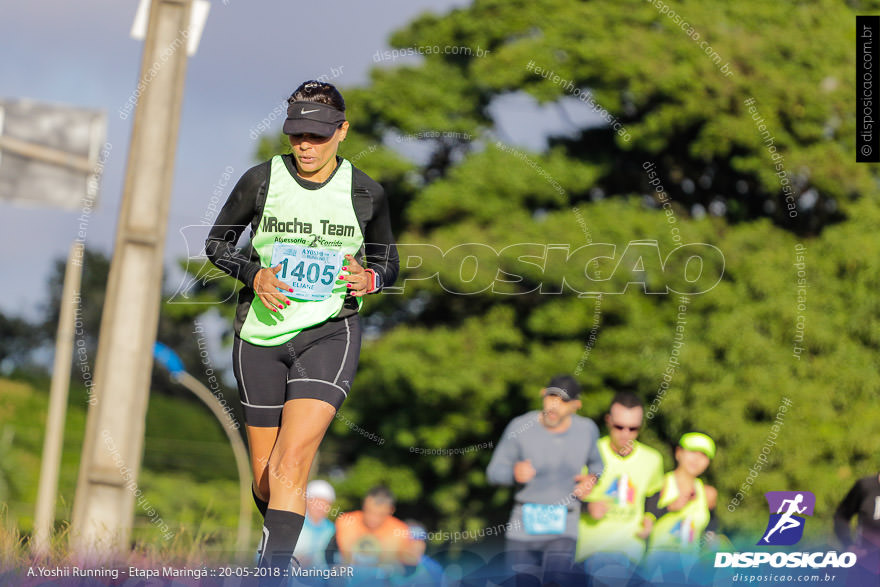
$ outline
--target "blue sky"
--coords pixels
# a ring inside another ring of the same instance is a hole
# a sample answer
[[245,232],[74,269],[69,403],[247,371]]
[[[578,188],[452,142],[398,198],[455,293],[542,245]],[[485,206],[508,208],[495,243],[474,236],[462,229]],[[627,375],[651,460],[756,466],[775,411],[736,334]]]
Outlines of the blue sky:
[[[388,35],[425,11],[441,13],[469,4],[468,0],[384,0],[380,3],[341,0],[333,3],[331,15],[326,4],[256,0],[229,0],[228,4],[213,1],[197,54],[189,60],[175,169],[166,253],[166,266],[188,252],[179,228],[202,223],[212,192],[231,167],[230,187],[245,170],[254,164],[255,142],[250,133],[302,80],[342,71],[333,81],[342,88],[365,84],[377,50],[388,48]],[[87,246],[110,252],[114,240],[133,116],[122,119],[119,114],[138,83],[142,44],[129,36],[138,1],[40,0],[5,4],[0,22],[0,98],[22,98],[104,110],[107,114],[107,140],[112,146],[107,159],[98,204],[88,223]],[[47,298],[46,282],[53,259],[65,256],[78,231],[79,212],[15,205],[0,200],[3,229],[0,233],[0,270],[5,277],[0,311],[37,320]],[[563,130],[565,126],[551,106],[537,107],[529,98],[512,96],[495,107],[502,127],[521,134],[510,138],[528,147],[539,148],[543,140],[535,128]],[[584,120],[585,108],[574,108],[573,119]],[[278,133],[283,119],[278,117],[269,133]]]

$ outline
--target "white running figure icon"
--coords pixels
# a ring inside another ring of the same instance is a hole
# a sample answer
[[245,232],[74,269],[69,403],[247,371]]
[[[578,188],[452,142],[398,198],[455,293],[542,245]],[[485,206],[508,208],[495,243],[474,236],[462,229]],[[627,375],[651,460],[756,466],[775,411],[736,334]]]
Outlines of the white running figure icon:
[[803,494],[798,493],[794,499],[783,500],[780,505],[779,510],[775,513],[780,514],[787,504],[789,504],[788,509],[782,516],[777,523],[765,536],[762,540],[769,544],[769,537],[778,529],[781,534],[786,530],[800,526],[800,521],[790,518],[795,513],[803,513],[808,507],[799,508],[798,505],[803,502]]

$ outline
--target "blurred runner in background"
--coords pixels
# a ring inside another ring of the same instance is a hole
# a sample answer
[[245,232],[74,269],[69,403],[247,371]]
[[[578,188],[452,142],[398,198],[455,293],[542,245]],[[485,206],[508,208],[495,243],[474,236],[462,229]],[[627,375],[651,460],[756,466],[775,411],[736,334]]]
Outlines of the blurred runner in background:
[[[880,585],[880,475],[871,475],[857,481],[840,503],[834,514],[834,527],[835,533],[845,548],[857,554],[859,567],[871,573],[863,577],[865,581],[873,580],[874,584]],[[853,516],[857,516],[856,537],[852,537],[851,520]]]
[[715,443],[709,436],[696,432],[683,434],[675,451],[676,469],[664,476],[663,490],[647,498],[645,506],[646,529],[643,536],[650,530],[647,555],[643,565],[643,576],[650,581],[658,570],[666,580],[683,581],[685,571],[696,562],[704,542],[713,540],[717,525],[714,511],[717,501],[717,492],[715,488],[704,484],[699,477],[705,472],[716,453]]
[[609,434],[598,441],[598,448],[605,466],[604,473],[594,489],[586,498],[588,513],[581,515],[575,561],[585,561],[589,584],[594,576],[604,578],[605,582],[629,579],[645,553],[645,540],[638,535],[644,531],[645,499],[662,490],[664,479],[662,455],[657,451],[637,441],[643,422],[643,403],[634,392],[619,392],[614,397],[604,420]]
[[[588,494],[603,469],[603,463],[597,446],[598,428],[592,420],[575,414],[582,405],[579,398],[582,388],[571,375],[556,375],[542,391],[543,411],[533,411],[516,418],[508,424],[487,468],[488,482],[497,485],[516,485],[515,501],[506,536],[507,567],[517,576],[517,583],[533,585],[535,576],[542,584],[556,581],[566,585],[571,579],[581,506],[580,498]],[[583,474],[584,465],[588,467],[589,474]]]
[[391,577],[390,585],[413,587],[447,587],[448,583],[442,566],[437,562],[425,554],[427,546],[427,532],[420,522],[409,519],[405,522],[408,527],[411,540],[410,545],[410,552],[411,558],[408,562],[415,564],[404,564],[402,572]]
[[334,523],[327,518],[336,497],[334,488],[325,480],[312,480],[307,487],[306,514],[302,532],[296,546],[294,554],[303,566],[323,568],[327,566],[328,562],[325,558],[327,548],[336,531]]
[[342,514],[336,519],[336,534],[329,547],[331,553],[337,547],[341,564],[355,566],[355,574],[352,584],[362,583],[366,584],[381,583],[396,574],[402,574],[402,565],[417,565],[419,557],[412,543],[409,527],[401,520],[393,516],[395,509],[395,497],[387,487],[377,486],[370,490],[364,499],[361,510]]

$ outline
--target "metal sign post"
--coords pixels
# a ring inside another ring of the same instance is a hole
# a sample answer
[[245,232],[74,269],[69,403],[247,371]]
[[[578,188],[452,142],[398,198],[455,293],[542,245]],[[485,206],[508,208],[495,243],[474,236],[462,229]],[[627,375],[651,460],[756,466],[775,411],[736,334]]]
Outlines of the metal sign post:
[[[0,100],[0,198],[16,204],[47,206],[68,209],[93,207],[98,194],[99,177],[103,168],[97,158],[106,134],[105,115],[99,111],[23,100]],[[77,239],[71,247],[66,266],[55,344],[55,353],[35,513],[34,532],[30,547],[38,557],[48,553],[55,516],[57,492],[74,344],[75,310],[78,305],[84,242]]]

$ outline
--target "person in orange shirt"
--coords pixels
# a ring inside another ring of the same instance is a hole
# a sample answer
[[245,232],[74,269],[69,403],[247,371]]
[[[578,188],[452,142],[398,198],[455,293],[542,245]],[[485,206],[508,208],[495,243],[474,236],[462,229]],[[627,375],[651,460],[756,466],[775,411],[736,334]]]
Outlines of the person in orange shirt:
[[401,564],[412,565],[417,564],[418,560],[414,555],[408,526],[401,520],[393,516],[395,509],[395,497],[387,487],[377,486],[370,490],[363,501],[362,510],[341,514],[336,521],[336,544],[343,564],[348,564],[359,567],[377,567],[389,565],[395,567]]

